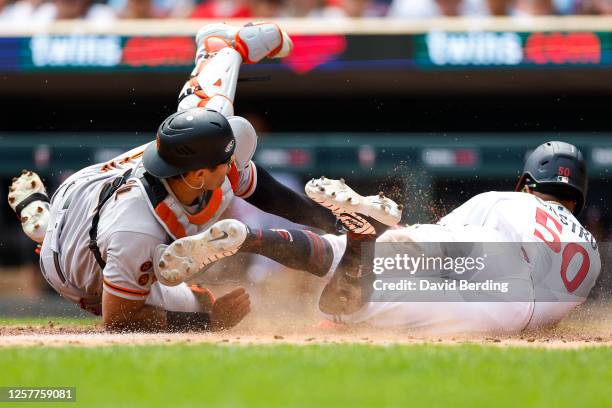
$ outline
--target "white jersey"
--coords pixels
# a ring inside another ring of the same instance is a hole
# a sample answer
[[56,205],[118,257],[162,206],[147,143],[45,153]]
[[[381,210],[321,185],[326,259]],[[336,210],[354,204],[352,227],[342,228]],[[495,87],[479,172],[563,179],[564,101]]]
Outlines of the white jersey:
[[[525,243],[526,255],[534,266],[535,273],[547,272],[552,269],[560,271],[556,275],[560,283],[571,295],[586,299],[600,272],[601,263],[596,240],[565,207],[558,203],[550,201],[546,202],[531,194],[516,192],[488,192],[476,196],[440,220],[439,225],[459,228],[467,226],[476,226],[495,231],[501,241]],[[527,243],[538,244],[532,246]]]
[[[172,239],[149,206],[148,198],[141,188],[130,180],[116,192],[100,211],[97,241],[102,257],[107,264],[102,272],[89,247],[89,233],[102,186],[110,179],[121,175],[131,167],[134,171],[142,165],[139,159],[145,146],[141,146],[105,164],[92,165],[76,173],[62,184],[52,199],[49,226],[41,251],[41,262],[47,275],[50,269],[60,269],[65,281],[62,288],[56,288],[63,295],[81,304],[95,304],[100,301],[103,289],[116,296],[132,300],[145,300],[155,279],[153,265],[160,246],[170,243]],[[217,221],[235,195],[245,197],[252,193],[256,186],[256,176],[253,163],[249,162],[242,170],[236,170],[237,179],[230,182],[231,172],[218,190],[196,215],[198,232],[208,228]],[[53,259],[53,252],[57,253],[57,259]]]
[[521,243],[530,272],[525,281],[525,275],[517,271],[494,268],[500,279],[512,279],[533,286],[533,298],[517,302],[504,301],[490,302],[466,302],[459,296],[455,299],[450,296],[439,302],[371,302],[354,315],[342,317],[347,322],[368,322],[381,326],[403,326],[438,333],[484,331],[508,331],[513,332],[559,322],[572,308],[585,301],[600,272],[601,262],[596,241],[566,208],[555,202],[546,202],[533,195],[519,192],[489,192],[477,195],[444,217],[435,225],[417,225],[388,231],[379,238],[377,242],[396,242],[413,241],[422,243],[451,242],[506,242]]
[[[440,225],[459,227],[467,225],[478,226],[497,231],[502,241],[524,243],[525,254],[528,260],[533,266],[533,278],[536,289],[535,296],[535,310],[529,326],[545,325],[561,319],[575,306],[585,301],[590,291],[594,286],[601,269],[601,261],[596,240],[565,207],[556,202],[544,201],[534,195],[518,192],[489,192],[477,195],[439,221]],[[557,302],[552,300],[550,291],[546,293],[536,290],[543,285],[556,291]]]

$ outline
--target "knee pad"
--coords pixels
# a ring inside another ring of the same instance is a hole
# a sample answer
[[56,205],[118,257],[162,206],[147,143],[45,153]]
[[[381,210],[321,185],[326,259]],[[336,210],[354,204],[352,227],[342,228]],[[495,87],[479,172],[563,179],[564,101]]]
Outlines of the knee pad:
[[240,29],[235,36],[234,45],[236,49],[241,53],[244,63],[251,64],[256,63],[266,57],[271,58],[281,58],[290,54],[293,48],[293,44],[289,36],[274,23],[258,23],[247,25]]

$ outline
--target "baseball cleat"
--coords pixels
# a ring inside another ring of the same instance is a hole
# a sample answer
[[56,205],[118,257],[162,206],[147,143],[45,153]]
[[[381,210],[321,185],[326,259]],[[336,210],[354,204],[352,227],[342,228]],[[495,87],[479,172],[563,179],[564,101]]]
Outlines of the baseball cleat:
[[235,254],[243,244],[247,236],[248,230],[245,224],[237,220],[231,219],[225,219],[216,223],[202,233],[176,240],[166,248],[160,258],[155,265],[155,273],[159,282],[167,286],[175,286],[191,278],[205,266],[224,258]]
[[322,177],[318,179],[313,179],[305,185],[305,191],[308,197],[319,204],[329,209],[342,223],[347,230],[359,234],[376,234],[381,232],[375,224],[379,223],[386,227],[395,225],[400,221],[403,207],[387,197],[382,192],[375,196],[361,196],[349,187],[343,179],[337,180]]
[[44,184],[38,175],[31,171],[23,170],[19,177],[13,178],[13,182],[9,188],[8,202],[11,207],[16,213],[21,222],[22,228],[29,238],[38,243],[42,243],[47,229],[49,214],[49,201]]
[[287,33],[282,30],[275,24],[271,23],[262,22],[260,23],[249,23],[242,27],[231,26],[224,23],[209,24],[201,28],[198,32],[196,38],[196,42],[199,46],[203,46],[206,51],[212,51],[219,46],[215,39],[220,39],[229,46],[231,46],[241,54],[244,63],[251,64],[256,63],[266,57],[271,58],[283,58],[289,55],[293,48],[293,43]]

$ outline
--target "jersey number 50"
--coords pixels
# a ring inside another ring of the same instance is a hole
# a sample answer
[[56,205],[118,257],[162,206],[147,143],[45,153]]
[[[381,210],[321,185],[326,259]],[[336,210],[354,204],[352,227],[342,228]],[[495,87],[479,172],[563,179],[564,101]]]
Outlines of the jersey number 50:
[[[568,292],[571,293],[576,290],[587,276],[590,264],[589,256],[585,248],[576,243],[567,243],[562,252],[561,249],[562,244],[560,238],[563,228],[562,224],[541,208],[537,208],[536,213],[536,226],[534,235],[546,243],[551,250],[556,253],[562,253],[561,266],[560,272],[561,278]],[[582,262],[578,271],[572,280],[568,280],[567,270],[570,263],[577,254],[582,255]],[[549,240],[544,236],[538,226],[542,227],[548,232]]]

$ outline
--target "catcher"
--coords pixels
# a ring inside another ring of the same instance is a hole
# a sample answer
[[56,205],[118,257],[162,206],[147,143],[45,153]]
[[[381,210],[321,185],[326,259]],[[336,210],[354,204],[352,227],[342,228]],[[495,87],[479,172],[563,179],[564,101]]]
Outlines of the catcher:
[[[168,247],[168,243],[184,241],[189,236],[207,233],[235,197],[241,197],[262,210],[326,231],[335,231],[335,220],[332,215],[305,197],[286,188],[251,160],[257,144],[256,132],[248,121],[233,114],[233,103],[240,65],[288,55],[293,47],[290,38],[274,24],[262,23],[236,27],[220,24],[207,25],[197,33],[196,68],[180,93],[178,111],[162,122],[157,134],[156,141],[136,148],[106,163],[96,164],[83,169],[68,178],[49,200],[42,182],[36,173],[26,171],[10,186],[9,203],[16,212],[27,235],[40,244],[40,266],[44,277],[57,292],[94,314],[101,314],[107,330],[218,330],[234,326],[246,316],[250,309],[249,295],[241,287],[215,300],[210,292],[182,284],[168,276],[158,283],[154,269],[166,269],[181,246]],[[322,240],[318,235],[296,232],[295,244],[306,253],[313,253]],[[314,273],[323,274],[322,261],[313,258],[309,268]],[[192,275],[203,267],[192,263],[184,269]],[[264,247],[253,252],[267,255],[274,247]],[[219,259],[212,252],[210,259]],[[274,233],[281,240],[286,238]]]

